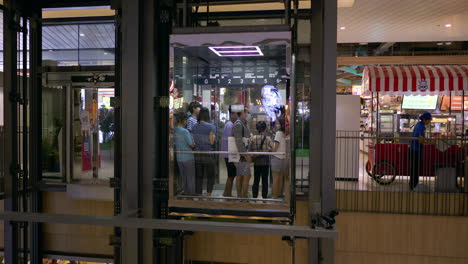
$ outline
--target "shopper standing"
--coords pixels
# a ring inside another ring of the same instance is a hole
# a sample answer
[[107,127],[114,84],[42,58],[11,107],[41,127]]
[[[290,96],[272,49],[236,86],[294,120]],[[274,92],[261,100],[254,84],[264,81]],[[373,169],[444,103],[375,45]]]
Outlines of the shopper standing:
[[277,154],[272,157],[271,162],[271,168],[273,176],[272,195],[274,199],[278,199],[283,191],[284,182],[286,170],[286,133],[285,135],[286,124],[285,119],[280,118],[275,121],[275,128],[276,132],[274,140],[273,152],[279,152],[282,154]]
[[[225,187],[223,195],[225,197],[232,197],[232,188],[236,174],[236,168],[233,162],[229,162],[229,160],[228,155],[223,154],[221,157],[224,158],[227,170],[227,178]],[[234,124],[234,123],[237,119],[237,113],[233,113],[231,110],[231,107],[229,107],[229,118],[230,118],[227,123],[226,123],[223,131],[222,142],[221,150],[224,151],[228,151],[228,138],[232,136],[232,131]]]
[[191,133],[193,128],[198,122],[198,118],[201,108],[201,104],[197,102],[191,102],[189,106],[189,110],[190,114],[186,128],[187,128]]
[[[176,157],[180,175],[182,180],[182,186],[185,195],[195,195],[195,162],[193,153],[176,153]],[[190,133],[185,127],[187,124],[187,118],[185,113],[179,113],[175,115],[176,119],[177,125],[174,132],[175,144],[175,151],[192,151],[195,145],[192,135]]]
[[410,174],[410,180],[409,184],[411,190],[414,190],[417,186],[419,182],[419,179],[423,157],[423,145],[425,142],[425,136],[426,126],[429,125],[432,119],[432,115],[428,112],[426,112],[419,117],[420,120],[415,126],[412,133],[412,137],[416,139],[411,140],[410,151],[410,165],[411,169]]
[[[262,197],[266,200],[268,193],[268,183],[270,160],[270,155],[253,155],[254,167],[254,182],[252,188],[252,194],[253,198],[258,198],[259,184],[261,178],[262,184]],[[256,128],[259,134],[252,137],[250,144],[249,150],[252,152],[270,152],[272,148],[272,140],[265,133],[267,126],[264,121],[260,121],[256,124]]]
[[249,183],[251,175],[250,166],[251,158],[247,153],[249,144],[248,140],[250,137],[250,133],[249,129],[247,125],[247,118],[248,112],[246,108],[242,111],[238,113],[237,112],[238,118],[234,124],[232,132],[235,139],[236,146],[238,151],[241,155],[239,161],[235,163],[236,169],[237,179],[236,177],[237,196],[240,198],[248,198],[248,191]]
[[208,108],[204,107],[200,109],[198,122],[192,129],[192,133],[195,143],[195,151],[202,152],[207,152],[205,153],[198,153],[195,155],[196,177],[196,194],[203,194],[203,184],[205,177],[207,180],[207,195],[210,196],[213,190],[215,178],[216,160],[216,156],[209,152],[214,151],[215,137],[216,129],[214,125],[210,123],[210,112]]

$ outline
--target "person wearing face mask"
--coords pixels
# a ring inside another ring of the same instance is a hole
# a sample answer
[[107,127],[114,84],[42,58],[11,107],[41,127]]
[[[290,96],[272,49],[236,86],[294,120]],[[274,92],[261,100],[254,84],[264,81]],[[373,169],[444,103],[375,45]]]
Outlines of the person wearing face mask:
[[239,198],[248,198],[248,191],[249,183],[251,175],[250,167],[251,157],[247,154],[249,145],[248,140],[250,137],[250,132],[247,123],[248,110],[245,107],[244,110],[237,113],[238,118],[233,127],[232,132],[238,152],[241,154],[239,162],[235,162],[236,170],[236,180],[237,194]]
[[415,190],[419,182],[420,170],[423,159],[423,145],[426,141],[425,136],[426,126],[430,124],[432,119],[432,115],[428,112],[426,112],[419,117],[420,120],[415,126],[412,133],[412,137],[416,138],[411,141],[410,148],[410,164],[411,168],[410,173],[410,180],[409,184],[411,190]]

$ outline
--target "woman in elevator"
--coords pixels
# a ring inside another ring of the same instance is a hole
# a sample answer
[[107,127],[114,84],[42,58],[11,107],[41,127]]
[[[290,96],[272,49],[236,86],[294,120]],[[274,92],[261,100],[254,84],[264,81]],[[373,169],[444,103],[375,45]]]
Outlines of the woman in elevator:
[[286,121],[282,118],[278,118],[275,123],[275,134],[274,141],[273,152],[279,152],[280,154],[273,155],[271,158],[271,169],[273,178],[272,189],[272,197],[277,200],[282,194],[284,184],[285,174],[287,169],[286,162]]
[[209,153],[215,150],[214,145],[215,145],[216,129],[214,125],[210,123],[210,110],[204,106],[199,112],[198,123],[191,130],[195,143],[195,151],[200,152],[207,152],[205,153],[199,153],[195,154],[195,164],[196,176],[195,189],[196,193],[200,195],[203,194],[203,184],[205,177],[207,182],[206,196],[211,196],[215,182],[216,168],[216,158],[215,154]]

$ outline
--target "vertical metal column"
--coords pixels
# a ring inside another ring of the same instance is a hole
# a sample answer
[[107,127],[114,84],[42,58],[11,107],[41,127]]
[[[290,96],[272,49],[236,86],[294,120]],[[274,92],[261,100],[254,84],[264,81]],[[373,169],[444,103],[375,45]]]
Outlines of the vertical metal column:
[[[42,122],[42,75],[41,71],[42,57],[42,33],[41,12],[41,8],[36,8],[33,16],[30,21],[30,83],[30,132],[29,136],[30,144],[30,148],[29,152],[30,158],[30,184],[32,185],[31,202],[31,212],[42,212],[42,193],[38,185],[42,179],[41,156]],[[30,256],[32,264],[42,264],[42,223],[31,223],[30,228]]]
[[[157,60],[155,48],[156,39],[159,32],[155,20],[158,16],[156,14],[156,6],[158,1],[147,1],[142,1],[143,8],[142,9],[141,30],[142,34],[139,40],[142,54],[141,69],[142,87],[140,101],[140,120],[139,129],[141,129],[140,147],[141,159],[140,157],[141,182],[142,184],[140,193],[142,201],[141,206],[142,217],[149,218],[154,218],[154,204],[153,200],[154,194],[153,182],[154,178],[155,154],[154,155],[155,141],[155,136],[154,132],[155,128],[153,103],[154,92],[156,85],[156,60]],[[153,236],[154,230],[142,230],[142,258],[146,261],[143,263],[155,263],[155,258],[154,253],[155,249]]]
[[[155,46],[155,74],[156,78],[155,95],[155,106],[154,110],[155,118],[153,122],[155,131],[154,135],[155,139],[154,151],[155,149],[154,162],[155,166],[154,199],[154,218],[164,219],[168,218],[169,180],[169,107],[169,89],[170,81],[169,70],[170,64],[169,47],[169,39],[172,29],[174,1],[168,0],[162,0],[157,2],[154,24],[156,25]],[[155,230],[154,235],[156,247],[155,263],[161,264],[178,263],[182,263],[182,256],[180,232],[169,231],[165,230]]]
[[[121,211],[122,215],[131,215],[139,211],[140,207],[139,193],[140,189],[139,152],[139,132],[138,128],[139,108],[139,103],[141,80],[141,66],[140,62],[142,57],[139,40],[142,39],[141,32],[141,8],[140,1],[128,0],[121,0],[122,11],[121,28],[122,39],[121,46],[121,137],[122,161],[120,165],[122,174],[121,183]],[[139,251],[141,244],[139,232],[135,229],[126,228],[122,228],[121,241],[121,263],[146,263],[140,259]]]
[[[311,11],[310,15],[311,31],[311,43],[310,58],[311,64],[310,75],[310,111],[311,115],[310,122],[310,165],[309,170],[310,174],[309,185],[309,210],[312,218],[317,215],[327,214],[335,208],[335,190],[334,186],[335,170],[335,163],[336,105],[336,65],[337,1],[321,0],[311,0]],[[309,263],[334,263],[334,241],[325,239],[309,239]]]
[[[4,12],[4,77],[4,123],[5,133],[4,152],[9,154],[5,156],[4,176],[5,178],[5,199],[4,203],[5,211],[18,211],[18,175],[19,171],[18,166],[18,139],[17,134],[18,130],[17,105],[18,90],[17,75],[17,36],[16,31],[18,22],[15,18],[15,2],[7,0],[3,2],[5,7]],[[5,264],[14,264],[18,263],[18,225],[5,220],[4,225]]]

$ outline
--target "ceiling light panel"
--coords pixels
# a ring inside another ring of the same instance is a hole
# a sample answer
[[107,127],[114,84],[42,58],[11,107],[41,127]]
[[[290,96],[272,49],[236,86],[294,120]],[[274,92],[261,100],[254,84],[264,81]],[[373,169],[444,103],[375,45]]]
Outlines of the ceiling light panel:
[[264,56],[263,52],[261,51],[260,47],[256,46],[220,46],[216,47],[209,47],[210,50],[220,57],[241,57]]

